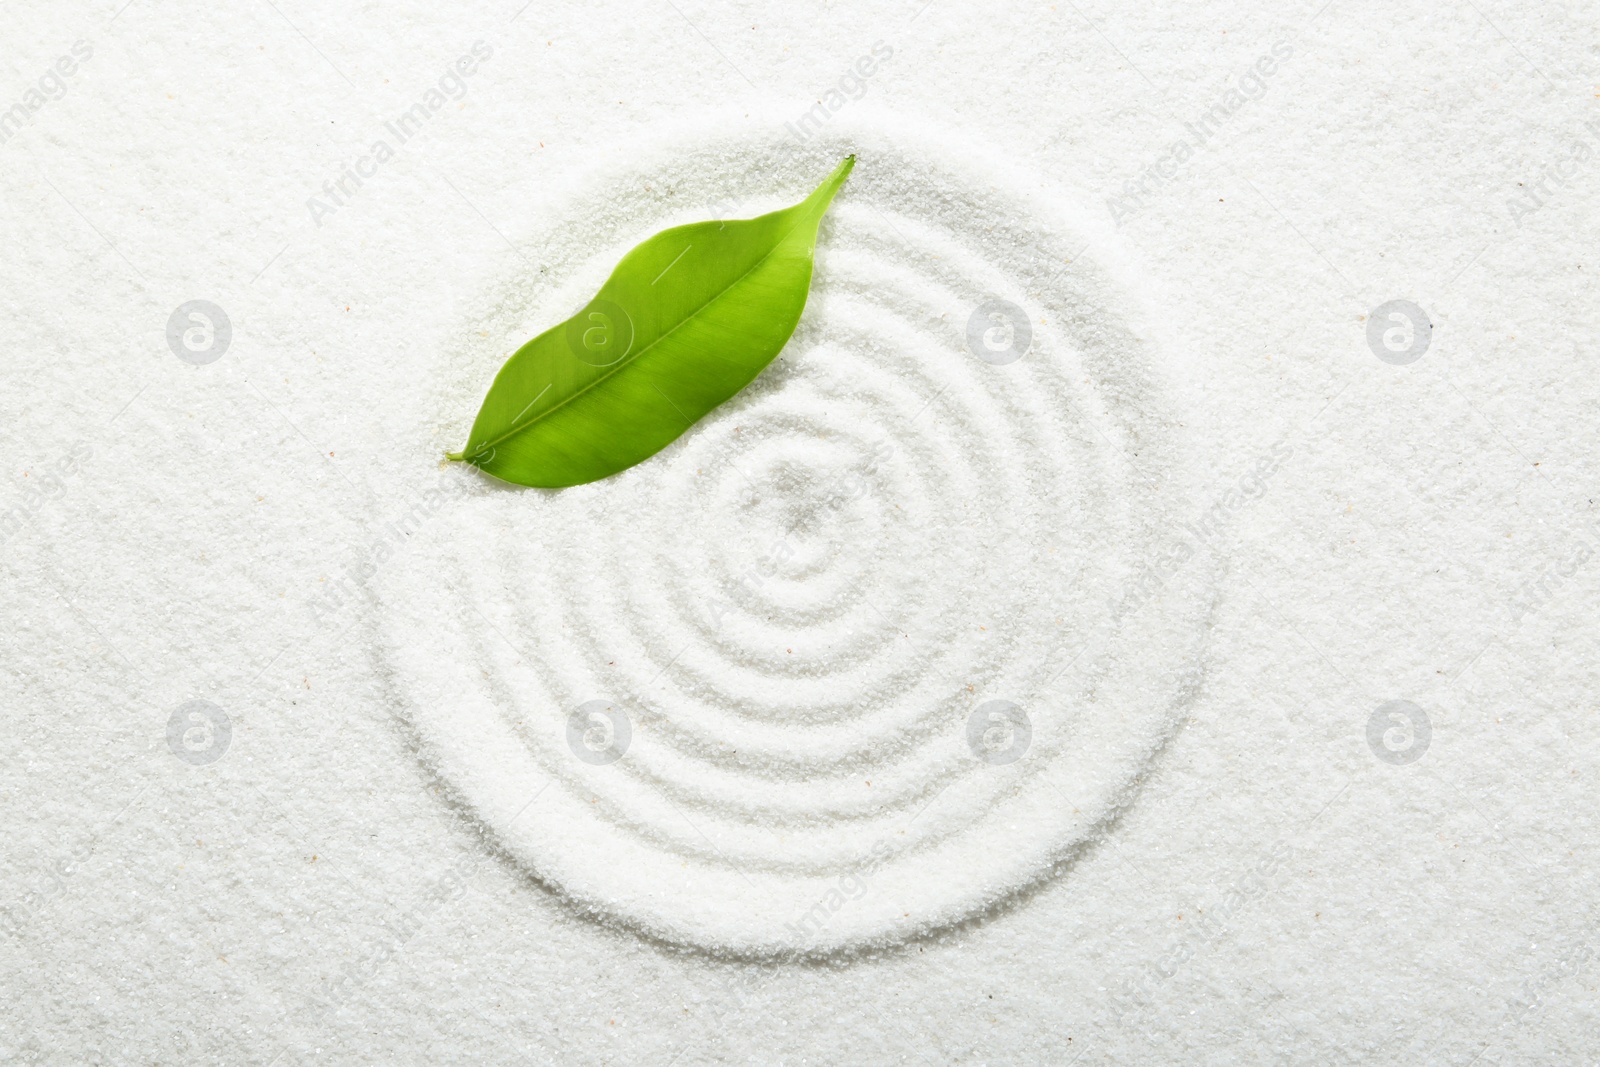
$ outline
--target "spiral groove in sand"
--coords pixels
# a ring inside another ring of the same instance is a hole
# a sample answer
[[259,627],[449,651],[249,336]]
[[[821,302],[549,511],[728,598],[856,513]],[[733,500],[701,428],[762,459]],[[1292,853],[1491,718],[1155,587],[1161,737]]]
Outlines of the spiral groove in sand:
[[[894,940],[969,916],[1047,874],[1106,822],[1165,736],[1193,684],[1207,596],[1200,563],[1121,618],[1109,606],[1157,548],[1176,492],[1177,440],[1130,295],[1069,224],[1034,214],[1036,202],[939,167],[930,153],[856,129],[791,161],[769,139],[710,139],[699,153],[639,167],[572,210],[606,239],[634,241],[682,217],[641,215],[616,188],[671,188],[681,204],[732,180],[765,197],[751,213],[797,198],[805,183],[774,191],[772,173],[799,174],[853,149],[862,161],[824,224],[811,303],[784,354],[755,384],[654,459],[603,483],[550,494],[476,485],[441,516],[431,552],[383,587],[382,629],[392,673],[442,774],[520,863],[585,906],[664,938],[732,952],[822,951]],[[967,336],[973,311],[997,300],[1026,310],[1030,343],[1023,358],[998,366],[975,355]],[[531,291],[529,307],[502,308],[507,336],[568,314],[541,276],[516,280]],[[626,717],[627,747],[616,759],[606,715],[572,713],[602,701]],[[548,235],[549,245],[611,266],[576,230]],[[486,353],[470,371],[481,383],[498,357]]]

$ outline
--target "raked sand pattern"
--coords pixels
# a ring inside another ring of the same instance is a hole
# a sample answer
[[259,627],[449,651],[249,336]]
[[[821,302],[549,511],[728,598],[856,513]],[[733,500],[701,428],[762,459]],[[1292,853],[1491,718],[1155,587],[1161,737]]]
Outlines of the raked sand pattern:
[[[737,955],[823,954],[892,943],[982,914],[1047,876],[1069,878],[1072,856],[1108,828],[1203,680],[1203,641],[1214,580],[1204,558],[1161,569],[1184,488],[1178,404],[1159,381],[1161,353],[1103,239],[1071,221],[1042,186],[986,170],[984,153],[958,154],[848,115],[799,148],[777,122],[739,122],[620,155],[515,242],[438,364],[419,420],[433,428],[418,463],[457,447],[491,377],[510,348],[580,307],[627,247],[668,225],[716,215],[739,218],[796,201],[848,151],[860,161],[821,229],[812,295],[795,337],[758,381],[655,458],[610,480],[555,493],[503,486],[462,467],[444,472],[451,492],[420,542],[375,582],[385,669],[427,762],[516,864],[587,912],[661,939]],[[1129,584],[1153,572],[1163,578],[1129,599]]]

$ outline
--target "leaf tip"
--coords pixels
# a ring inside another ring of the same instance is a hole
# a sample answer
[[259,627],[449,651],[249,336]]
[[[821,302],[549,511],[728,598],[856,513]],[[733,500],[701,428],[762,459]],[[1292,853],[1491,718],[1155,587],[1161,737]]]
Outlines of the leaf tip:
[[826,210],[827,206],[840,189],[853,168],[856,158],[853,153],[844,158],[816,190],[812,195],[810,202],[819,203],[822,210]]

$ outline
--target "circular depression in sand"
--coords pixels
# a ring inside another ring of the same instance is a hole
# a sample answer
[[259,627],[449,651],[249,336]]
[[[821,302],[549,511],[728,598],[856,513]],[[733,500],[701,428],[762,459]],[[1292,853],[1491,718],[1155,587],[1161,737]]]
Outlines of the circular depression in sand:
[[605,482],[556,492],[506,488],[462,467],[446,472],[454,491],[415,548],[374,580],[384,667],[431,763],[459,800],[532,875],[594,913],[667,940],[737,954],[821,953],[892,942],[977,915],[1054,871],[1109,822],[1196,692],[1212,582],[1204,560],[1170,564],[1182,489],[1178,406],[1160,382],[1161,355],[1107,238],[1065,211],[1046,185],[887,124],[840,120],[801,146],[781,126],[745,120],[621,153],[515,240],[520,251],[464,310],[459,344],[433,360],[427,449],[457,448],[493,373],[515,345],[580,308],[626,249],[664,226],[711,216],[742,217],[797,201],[848,151],[859,165],[822,226],[811,299],[790,345],[755,383],[655,458]]

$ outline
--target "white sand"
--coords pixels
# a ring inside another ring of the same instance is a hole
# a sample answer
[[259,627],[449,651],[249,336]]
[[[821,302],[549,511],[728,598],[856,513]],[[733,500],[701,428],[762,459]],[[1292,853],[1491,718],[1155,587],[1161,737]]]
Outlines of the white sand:
[[[3,690],[0,1063],[769,1062],[1582,1062],[1598,1055],[1590,851],[1596,843],[1595,380],[1590,368],[1597,77],[1590,10],[1221,7],[762,9],[656,5],[324,10],[291,4],[175,9],[139,1],[128,8],[6,8],[0,111],[21,101],[27,124],[2,135],[6,297]],[[662,455],[611,481],[557,494],[508,488],[441,464],[508,350],[580,305],[627,246],[675,221],[744,215],[796,200],[847,150],[861,160],[823,228],[812,301],[792,343],[759,382]],[[1419,304],[1435,327],[1415,363],[1372,350],[1367,316],[1393,299]],[[1014,363],[977,358],[968,322],[992,300],[1026,309],[1031,343]],[[788,129],[882,41],[851,99],[797,150]],[[199,299],[225,309],[232,337],[211,363],[204,328],[173,309]],[[404,142],[388,126],[424,104]]]

